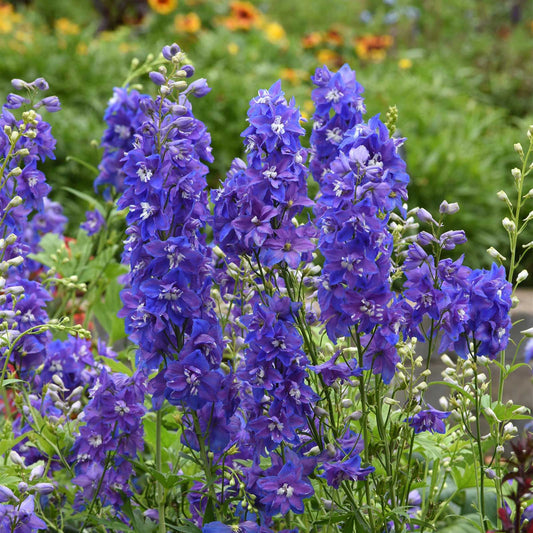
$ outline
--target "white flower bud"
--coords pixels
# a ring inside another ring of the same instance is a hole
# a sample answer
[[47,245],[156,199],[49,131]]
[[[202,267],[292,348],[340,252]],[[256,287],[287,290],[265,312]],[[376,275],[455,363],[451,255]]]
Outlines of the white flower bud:
[[511,171],[511,173],[515,181],[519,181],[522,175],[521,170],[517,168],[513,168]]
[[[494,259],[496,259],[502,262],[506,260],[506,258],[501,254],[493,247],[491,247],[487,249],[487,253]],[[531,244],[533,245],[533,241]]]
[[519,154],[520,157],[523,158],[524,154],[523,148],[521,144],[522,143],[515,143],[514,145],[514,149],[517,154]]
[[523,330],[520,331],[520,333],[526,337],[531,338],[533,338],[533,327],[530,327],[530,328]]
[[506,217],[502,220],[502,224],[505,229],[510,233],[514,233],[516,230],[516,226],[513,220],[512,222],[508,217]]
[[9,458],[13,463],[23,467],[25,466],[24,462],[24,458],[19,455],[15,450],[11,450],[9,454]]
[[509,205],[511,205],[511,203],[505,191],[501,190],[497,192],[497,195],[498,199],[505,202]]
[[524,269],[519,273],[517,277],[516,282],[519,283],[523,282],[528,276],[528,271]]
[[483,412],[488,420],[489,419],[490,419],[496,422],[500,422],[500,421],[493,410],[490,408],[485,408],[484,410],[483,408]]

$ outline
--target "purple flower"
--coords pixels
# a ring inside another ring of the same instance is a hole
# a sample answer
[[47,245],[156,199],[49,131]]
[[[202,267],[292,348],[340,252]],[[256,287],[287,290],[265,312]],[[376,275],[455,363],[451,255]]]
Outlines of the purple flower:
[[281,513],[283,516],[291,510],[298,514],[304,513],[304,505],[303,500],[313,495],[314,490],[311,484],[303,475],[303,468],[302,464],[296,464],[291,460],[286,463],[276,475],[261,478],[257,482],[260,492],[260,502],[267,507],[267,513],[271,516]]
[[97,234],[105,225],[105,220],[99,211],[97,209],[86,212],[86,221],[79,226],[86,231],[89,236]]
[[450,412],[445,412],[437,410],[429,406],[429,409],[423,410],[406,420],[413,429],[415,434],[425,431],[440,433],[444,434],[446,430],[444,421],[450,414]]

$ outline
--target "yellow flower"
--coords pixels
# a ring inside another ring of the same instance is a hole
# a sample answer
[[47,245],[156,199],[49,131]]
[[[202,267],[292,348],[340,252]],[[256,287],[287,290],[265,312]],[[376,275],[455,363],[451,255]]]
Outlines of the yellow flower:
[[165,15],[170,13],[175,10],[178,4],[178,0],[148,0],[148,3],[152,10],[159,14]]
[[88,47],[86,43],[84,42],[79,42],[76,47],[76,53],[79,55],[87,55],[88,53]]
[[227,46],[227,48],[228,52],[232,55],[236,55],[239,51],[239,46],[234,42],[230,42]]
[[288,68],[282,68],[280,72],[280,77],[282,80],[287,81],[294,85],[298,84],[301,80],[307,77],[307,73],[303,70]]
[[123,42],[121,42],[118,47],[118,49],[121,53],[125,54],[134,51],[138,48],[137,45]]
[[189,33],[193,34],[198,32],[201,28],[201,19],[195,12],[191,12],[187,14],[179,14],[175,16],[174,24],[176,31],[181,32]]
[[273,43],[277,43],[284,39],[286,35],[285,31],[282,25],[276,22],[268,23],[264,29],[265,34],[268,40]]
[[56,20],[55,25],[56,30],[64,35],[77,35],[80,33],[80,29],[79,25],[64,17]]
[[318,63],[325,64],[331,66],[337,65],[341,59],[339,55],[335,52],[331,50],[327,49],[322,49],[318,51],[317,56]]
[[411,68],[413,64],[411,60],[407,58],[403,58],[399,60],[398,64],[399,68],[404,70],[409,69]]
[[0,33],[6,34],[11,33],[13,29],[13,25],[21,21],[21,15],[14,12],[13,8],[10,4],[6,4],[0,3]]

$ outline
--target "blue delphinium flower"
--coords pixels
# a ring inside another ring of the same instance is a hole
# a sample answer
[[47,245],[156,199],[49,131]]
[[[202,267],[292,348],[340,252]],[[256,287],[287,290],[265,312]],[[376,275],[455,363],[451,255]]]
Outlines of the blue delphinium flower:
[[[24,112],[19,120],[8,110],[12,105],[3,106],[0,116],[0,154],[3,158],[5,174],[1,176],[0,211],[6,242],[2,257],[4,261],[10,261],[12,265],[7,272],[2,287],[4,297],[0,306],[8,322],[8,338],[14,340],[21,332],[34,331],[20,339],[11,351],[11,360],[23,379],[28,379],[44,359],[46,343],[51,339],[47,332],[31,329],[49,322],[45,307],[51,298],[47,290],[37,281],[29,280],[39,265],[26,259],[30,252],[37,251],[40,234],[36,224],[46,221],[45,205],[49,207],[47,198],[50,188],[43,173],[38,167],[38,163],[54,156],[55,140],[51,134],[51,127],[33,108]],[[30,84],[16,79],[13,86],[26,90],[33,100],[38,91],[49,89],[45,79],[39,78]],[[8,343],[3,340],[0,353],[5,353]]]
[[[375,116],[366,125],[358,115],[355,127],[338,133],[341,137],[336,144],[327,168],[320,178],[320,189],[316,210],[320,232],[319,248],[324,257],[322,280],[318,289],[318,299],[321,309],[321,320],[325,323],[328,335],[333,341],[342,336],[349,336],[351,328],[357,327],[362,340],[369,343],[364,352],[363,367],[381,375],[386,382],[390,381],[399,358],[395,346],[399,340],[399,331],[403,321],[402,313],[390,284],[392,244],[392,236],[388,228],[388,215],[394,209],[402,209],[402,203],[407,197],[407,185],[409,178],[405,171],[405,163],[398,153],[398,147],[404,140],[389,138],[387,127]],[[357,86],[340,86],[340,78],[336,90],[352,103]],[[322,95],[318,105],[326,105],[328,99]],[[340,111],[342,100],[339,96]]]
[[0,503],[0,524],[2,531],[22,533],[31,533],[48,528],[47,524],[35,514],[35,506],[34,495],[28,495],[22,502],[6,503]]
[[316,107],[313,117],[313,131],[310,138],[311,148],[311,154],[310,169],[315,180],[320,183],[324,175],[329,172],[331,163],[336,159],[339,145],[346,131],[362,122],[362,117],[366,110],[362,96],[364,89],[356,80],[355,73],[346,63],[338,72],[333,73],[327,67],[317,68],[312,80],[316,87],[311,94]]
[[256,98],[252,99],[248,113],[249,127],[242,133],[248,154],[246,163],[238,159],[234,160],[226,179],[218,190],[213,192],[214,213],[212,221],[215,242],[232,258],[238,262],[238,255],[245,253],[253,257],[256,253],[263,265],[272,266],[285,262],[292,268],[297,268],[301,261],[308,261],[314,246],[310,239],[315,235],[311,225],[295,226],[291,219],[313,203],[308,199],[306,178],[308,172],[305,163],[307,152],[301,147],[300,137],[305,132],[300,124],[300,113],[293,100],[286,101],[279,81],[268,90],[261,90]]
[[74,444],[73,455],[76,463],[74,483],[83,489],[76,496],[75,508],[84,508],[93,498],[100,479],[103,479],[98,495],[103,505],[111,505],[118,509],[122,506],[123,495],[132,496],[129,481],[133,473],[133,467],[128,459],[134,459],[144,446],[142,418],[145,410],[143,405],[146,387],[145,376],[142,372],[138,372],[131,377],[118,373],[110,373],[103,369],[92,387],[90,401],[84,410],[84,423]]
[[105,220],[101,213],[97,209],[86,212],[86,221],[80,224],[80,228],[84,229],[90,237],[91,236],[97,234],[105,225]]
[[450,412],[445,412],[437,410],[430,406],[429,409],[423,410],[412,416],[407,419],[408,423],[414,430],[415,434],[427,431],[444,434],[446,430],[444,421],[450,414]]
[[303,466],[297,462],[296,464],[289,460],[286,464],[273,475],[266,476],[258,480],[257,484],[259,488],[261,497],[260,502],[267,507],[267,511],[270,516],[280,513],[285,514],[290,510],[298,514],[303,513],[304,509],[303,500],[314,494],[314,490],[311,484],[303,475]]
[[121,193],[124,189],[124,176],[122,159],[127,151],[133,148],[135,131],[146,118],[142,109],[139,104],[142,96],[138,91],[125,88],[115,88],[113,97],[109,101],[108,106],[104,115],[104,119],[108,126],[103,135],[101,144],[104,148],[104,154],[98,168],[100,172],[94,183],[95,192],[101,187],[105,197],[109,198],[112,190]]

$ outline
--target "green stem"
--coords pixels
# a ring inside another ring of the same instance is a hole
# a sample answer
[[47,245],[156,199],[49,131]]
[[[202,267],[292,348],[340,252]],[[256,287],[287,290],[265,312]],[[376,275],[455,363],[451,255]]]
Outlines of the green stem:
[[[156,468],[159,473],[162,473],[162,439],[161,435],[162,423],[162,410],[158,409],[156,417]],[[157,482],[158,504],[159,525],[158,528],[159,533],[166,533],[165,512],[165,490],[160,481]]]
[[481,521],[486,532],[489,526],[485,516],[485,504],[484,481],[485,476],[484,467],[484,460],[481,439],[480,418],[481,414],[480,409],[480,402],[477,372],[477,358],[474,354],[474,378],[475,400],[476,437],[477,448],[479,460],[479,472],[480,476],[479,491],[479,506]]

